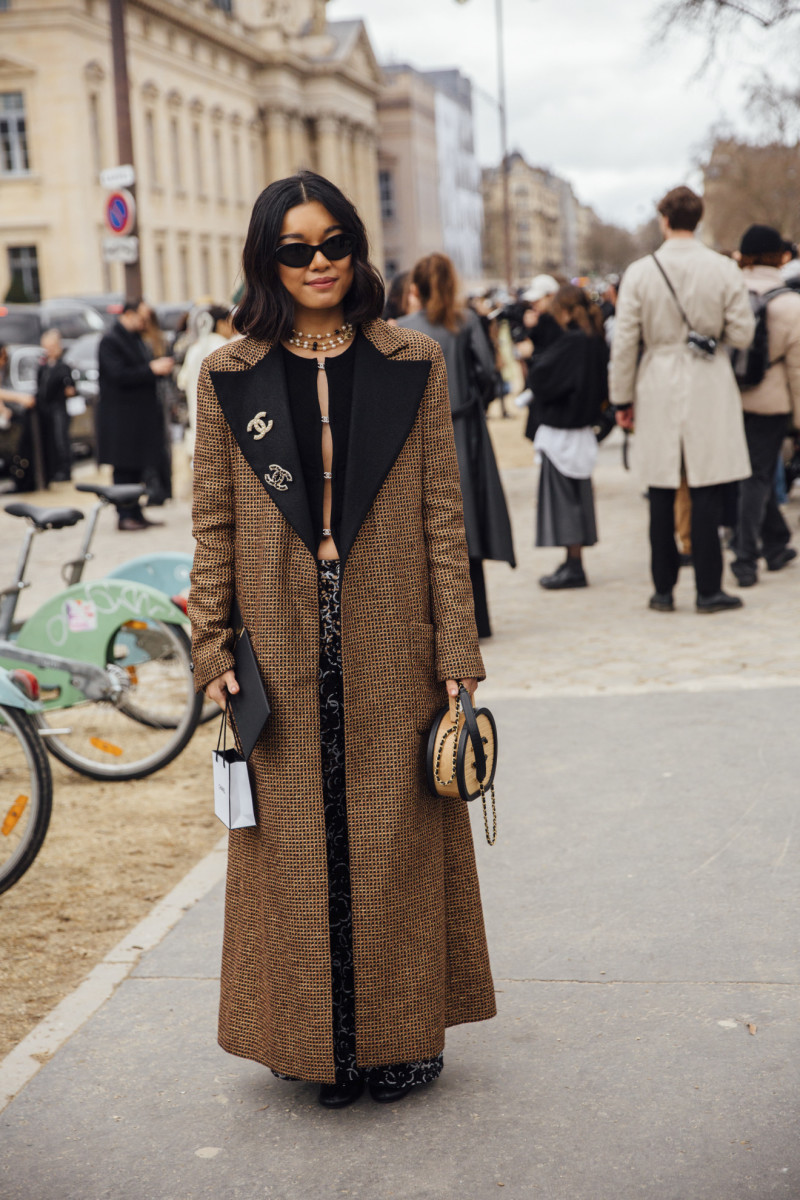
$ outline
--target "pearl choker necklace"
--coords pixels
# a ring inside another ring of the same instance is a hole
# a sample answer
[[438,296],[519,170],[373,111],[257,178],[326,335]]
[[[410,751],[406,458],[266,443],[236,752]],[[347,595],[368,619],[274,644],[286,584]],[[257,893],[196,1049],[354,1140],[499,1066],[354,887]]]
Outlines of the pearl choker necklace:
[[288,340],[289,344],[301,348],[311,349],[315,351],[327,352],[347,342],[353,338],[355,330],[352,324],[344,323],[341,328],[334,329],[333,333],[316,335],[306,334],[296,330],[292,330],[292,335]]

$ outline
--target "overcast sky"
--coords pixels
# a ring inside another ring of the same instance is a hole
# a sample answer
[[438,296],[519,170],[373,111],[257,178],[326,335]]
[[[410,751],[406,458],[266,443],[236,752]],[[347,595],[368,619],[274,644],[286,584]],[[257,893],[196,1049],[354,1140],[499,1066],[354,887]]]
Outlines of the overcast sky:
[[[769,61],[780,36],[748,28],[724,47],[724,63],[697,77],[706,43],[683,32],[656,46],[653,40],[656,0],[504,0],[510,148],[519,148],[532,163],[549,166],[572,181],[581,200],[592,205],[604,219],[633,226],[651,217],[654,200],[676,182],[692,181],[692,163],[713,124],[724,117],[744,129],[748,127],[742,83]],[[458,66],[484,92],[497,95],[493,0],[328,0],[329,19],[362,16],[381,62],[406,61],[420,68]],[[480,93],[475,96],[477,151],[483,165],[499,160],[499,137],[496,110]]]

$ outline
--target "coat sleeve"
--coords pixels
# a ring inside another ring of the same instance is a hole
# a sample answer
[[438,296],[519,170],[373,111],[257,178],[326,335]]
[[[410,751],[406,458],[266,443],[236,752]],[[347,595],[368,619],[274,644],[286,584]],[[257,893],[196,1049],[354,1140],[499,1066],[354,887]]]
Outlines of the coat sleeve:
[[792,412],[792,418],[795,429],[800,430],[800,303],[793,306],[795,310],[792,314],[792,322],[786,344],[784,362]]
[[615,318],[610,371],[610,398],[613,405],[621,407],[633,404],[635,400],[639,354],[642,337],[642,307],[636,279],[629,271],[623,279],[619,293]]
[[464,523],[459,471],[452,425],[445,362],[438,346],[433,357],[431,372],[422,405],[424,444],[423,479],[423,517],[430,581],[434,624],[436,631],[436,667],[438,680],[486,677],[478,642]]
[[722,339],[724,343],[739,349],[747,349],[752,343],[755,331],[755,319],[750,302],[746,279],[736,264],[725,262],[729,270],[726,282],[724,324]]
[[140,389],[143,385],[152,384],[155,388],[155,377],[147,362],[131,363],[123,354],[112,337],[104,337],[100,342],[98,354],[99,369],[104,381],[108,381],[122,392]]
[[198,383],[197,431],[193,467],[193,533],[196,543],[187,611],[192,625],[192,651],[195,686],[198,691],[234,665],[230,616],[234,595],[234,510],[232,468],[227,427],[211,381],[207,364],[203,362]]

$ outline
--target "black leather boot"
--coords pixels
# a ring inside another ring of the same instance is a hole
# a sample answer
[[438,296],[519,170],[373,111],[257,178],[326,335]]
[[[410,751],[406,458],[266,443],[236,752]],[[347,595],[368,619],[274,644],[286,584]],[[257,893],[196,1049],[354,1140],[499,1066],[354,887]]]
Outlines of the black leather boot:
[[539,583],[545,590],[557,590],[577,588],[583,588],[589,585],[580,559],[568,558],[553,574],[540,578]]
[[405,1086],[397,1088],[393,1088],[380,1083],[370,1081],[369,1086],[370,1094],[373,1100],[378,1103],[391,1103],[401,1100],[407,1096],[412,1090],[413,1085],[409,1084]]
[[710,596],[697,595],[696,607],[697,613],[713,613],[742,608],[743,604],[742,599],[730,595],[721,590]]
[[364,1090],[364,1081],[360,1079],[342,1084],[330,1084],[324,1083],[320,1084],[319,1101],[321,1106],[331,1108],[343,1108],[353,1103],[360,1098]]

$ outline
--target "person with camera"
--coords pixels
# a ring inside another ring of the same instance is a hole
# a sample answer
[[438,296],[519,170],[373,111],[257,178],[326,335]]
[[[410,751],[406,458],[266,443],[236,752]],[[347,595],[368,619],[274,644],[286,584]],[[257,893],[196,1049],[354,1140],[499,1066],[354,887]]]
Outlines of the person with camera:
[[656,611],[674,611],[673,590],[678,578],[680,556],[675,537],[675,496],[684,469],[692,502],[691,529],[697,612],[712,613],[742,607],[742,600],[722,591],[723,556],[717,528],[722,524],[724,485],[751,476],[739,390],[724,345],[745,349],[752,341],[755,323],[744,278],[736,263],[704,246],[693,234],[703,214],[703,200],[685,185],[669,191],[657,207],[664,244],[654,253],[629,266],[619,292],[611,360],[611,397],[621,427],[636,430],[635,455],[642,480],[649,487],[651,563],[655,592],[648,603]]

